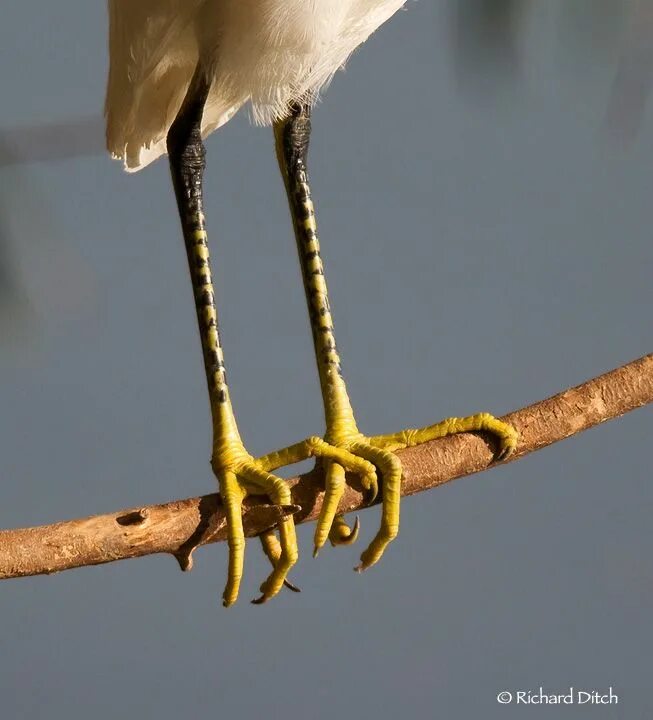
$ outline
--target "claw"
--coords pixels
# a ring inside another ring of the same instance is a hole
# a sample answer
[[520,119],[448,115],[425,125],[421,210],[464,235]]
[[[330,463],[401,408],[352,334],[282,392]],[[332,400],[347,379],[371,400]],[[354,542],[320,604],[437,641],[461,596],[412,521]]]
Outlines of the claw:
[[[290,590],[296,593],[300,593],[301,589],[289,581],[284,579],[284,586]],[[251,600],[251,604],[258,605],[264,604],[267,600],[266,596],[263,594],[258,597]]]
[[360,528],[360,523],[359,516],[356,516],[353,528],[349,528],[342,514],[338,514],[334,520],[329,536],[332,546],[345,545],[351,545],[356,542]]
[[508,458],[512,453],[512,448],[508,447],[503,447],[495,456],[495,461],[500,462]]
[[362,554],[359,564],[353,568],[354,572],[360,574],[372,566],[363,560],[365,553]]
[[364,498],[367,505],[371,505],[376,499],[378,494],[378,482],[375,482],[369,486],[371,487],[365,488]]
[[[383,553],[384,548],[381,548],[380,552],[373,547],[378,541],[378,535],[372,543],[361,555],[359,564],[352,569],[359,574],[368,569],[378,561]],[[387,545],[389,541],[384,543]]]
[[288,580],[284,580],[284,586],[291,591],[296,593],[300,593],[301,589]]
[[[261,595],[258,597],[251,600],[251,603],[257,605],[263,604],[273,597],[277,594],[274,590],[271,593],[269,589],[270,581],[269,577],[261,586]],[[284,578],[283,585],[292,591],[298,593],[302,590],[288,580]]]
[[516,449],[517,445],[517,437],[515,432],[514,436],[504,437],[500,439],[500,444],[495,456],[494,461],[499,462],[503,461],[510,457]]

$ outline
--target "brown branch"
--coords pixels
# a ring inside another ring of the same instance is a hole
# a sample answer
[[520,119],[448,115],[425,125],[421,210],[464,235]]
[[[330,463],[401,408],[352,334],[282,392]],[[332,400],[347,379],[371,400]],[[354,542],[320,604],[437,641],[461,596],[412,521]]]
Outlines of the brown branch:
[[[218,494],[211,495],[32,528],[0,531],[0,579],[56,572],[80,566],[98,564],[156,553],[169,553],[175,556],[183,569],[191,569],[191,551],[199,545],[226,539],[226,524]],[[520,432],[520,441],[511,461],[653,401],[653,353],[553,397],[505,416]],[[410,495],[487,468],[492,462],[492,450],[485,440],[475,433],[446,438],[399,452],[404,470],[401,494]],[[322,502],[322,478],[318,469],[289,481],[293,486],[293,506],[270,506],[251,499],[244,511],[245,533],[251,537],[273,526],[284,514],[295,513],[296,522],[307,522],[317,518]],[[352,478],[341,504],[343,512],[363,509],[365,505],[356,478]]]

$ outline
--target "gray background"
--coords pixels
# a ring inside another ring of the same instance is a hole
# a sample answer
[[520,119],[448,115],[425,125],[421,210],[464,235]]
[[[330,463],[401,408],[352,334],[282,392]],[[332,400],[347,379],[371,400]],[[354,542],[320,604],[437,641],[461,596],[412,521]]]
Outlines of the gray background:
[[[268,569],[256,544],[249,546],[241,603],[227,612],[219,606],[226,565],[226,546],[201,549],[192,574],[181,574],[167,556],[2,583],[0,590],[0,693],[3,718],[234,717],[650,718],[653,708],[650,690],[652,593],[650,448],[653,416],[647,408],[511,465],[411,498],[403,504],[402,533],[381,564],[360,578],[350,570],[378,524],[378,509],[362,513],[363,536],[357,547],[310,556],[312,526],[299,529],[302,558],[291,576],[304,589],[257,609],[248,603]],[[383,27],[336,78],[315,115],[311,162],[325,260],[346,376],[362,430],[375,434],[483,409],[504,414],[651,351],[653,116],[644,109],[636,133],[637,97],[622,104],[626,119],[610,134],[604,124],[624,46],[625,4],[610,0],[526,3],[511,47],[483,25],[482,0],[421,0]],[[105,8],[102,2],[24,0],[4,6],[0,37],[4,168],[0,169],[2,215],[0,389],[0,527],[29,526],[211,491],[209,416],[185,258],[165,161],[131,177],[101,153],[101,109],[107,65]],[[242,432],[252,453],[261,453],[323,430],[323,420],[295,251],[269,129],[252,128],[243,112],[208,141],[207,206],[230,384]],[[495,699],[500,690],[538,689],[615,689],[617,707],[503,707]],[[74,122],[87,117],[76,132],[21,144],[17,128]]]

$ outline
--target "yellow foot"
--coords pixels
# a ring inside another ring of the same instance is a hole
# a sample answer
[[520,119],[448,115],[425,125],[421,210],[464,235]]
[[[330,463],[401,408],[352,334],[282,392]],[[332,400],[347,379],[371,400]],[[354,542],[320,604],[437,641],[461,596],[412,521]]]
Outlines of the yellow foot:
[[[269,473],[265,467],[241,448],[232,449],[224,453],[229,459],[227,463],[221,464],[214,462],[214,469],[219,482],[220,492],[227,518],[229,554],[229,565],[227,582],[223,595],[223,605],[227,607],[233,604],[237,599],[243,571],[245,542],[242,519],[242,503],[245,497],[250,494],[267,496],[273,504],[286,505],[291,503],[290,489],[285,481]],[[286,581],[288,572],[297,560],[298,554],[294,522],[292,516],[283,519],[279,524],[279,541],[272,532],[273,540],[269,539],[270,533],[266,533],[262,540],[265,551],[273,564],[273,570],[261,586],[261,596],[255,601],[261,604],[278,593]]]
[[[282,552],[281,545],[277,537],[274,529],[269,529],[259,535],[264,553],[273,567],[276,567],[281,557]],[[300,588],[295,585],[286,578],[284,581],[284,586],[294,592],[301,592]],[[259,604],[258,599],[253,603]]]
[[[337,511],[345,486],[345,471],[361,472],[363,486],[368,493],[368,501],[372,503],[378,492],[377,469],[381,478],[383,499],[380,529],[368,548],[363,552],[356,570],[361,572],[378,562],[388,545],[398,535],[399,523],[402,468],[395,451],[454,434],[477,431],[486,431],[496,436],[498,443],[496,460],[503,460],[513,452],[517,444],[518,434],[514,428],[486,412],[463,418],[450,418],[425,428],[405,430],[395,434],[367,437],[357,432],[346,434],[328,443],[314,438],[260,459],[264,467],[271,469],[315,455],[325,459],[325,495],[315,531],[314,542],[314,557],[329,538],[334,545],[354,543],[358,532],[358,517],[353,529],[349,530],[342,516]],[[307,446],[313,448],[315,452],[307,452]]]

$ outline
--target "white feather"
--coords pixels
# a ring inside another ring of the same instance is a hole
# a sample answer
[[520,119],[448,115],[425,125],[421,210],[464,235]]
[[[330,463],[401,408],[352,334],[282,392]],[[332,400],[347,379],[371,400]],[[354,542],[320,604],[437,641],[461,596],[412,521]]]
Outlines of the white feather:
[[243,104],[250,102],[254,122],[268,124],[286,115],[291,103],[318,94],[358,45],[403,6],[406,0],[109,0],[110,40],[110,65],[105,110],[107,121],[107,147],[114,157],[122,159],[128,171],[139,170],[166,152],[166,135],[181,105],[196,66],[200,62],[213,80],[205,108],[202,131],[206,135],[229,120]]

